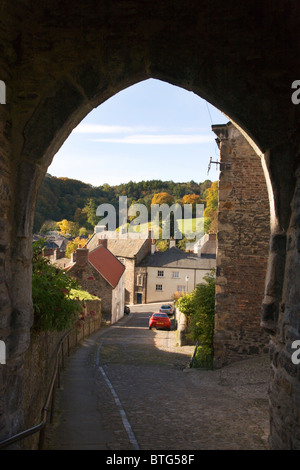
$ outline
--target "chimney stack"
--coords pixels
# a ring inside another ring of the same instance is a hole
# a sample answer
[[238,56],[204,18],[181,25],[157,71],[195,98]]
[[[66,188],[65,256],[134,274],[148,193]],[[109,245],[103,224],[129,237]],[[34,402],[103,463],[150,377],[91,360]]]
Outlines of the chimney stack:
[[107,239],[105,238],[103,239],[98,239],[98,246],[103,245],[106,249],[107,247]]
[[76,251],[76,264],[79,266],[83,267],[87,265],[88,259],[89,250],[86,248],[81,248],[80,244]]

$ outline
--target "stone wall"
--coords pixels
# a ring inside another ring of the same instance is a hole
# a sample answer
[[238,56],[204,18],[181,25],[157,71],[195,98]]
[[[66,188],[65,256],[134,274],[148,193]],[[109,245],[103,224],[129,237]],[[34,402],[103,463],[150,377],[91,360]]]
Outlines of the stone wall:
[[136,303],[135,302],[134,294],[135,278],[135,259],[131,258],[123,258],[123,261],[126,269],[125,270],[125,303],[132,304]]
[[[49,388],[55,366],[57,350],[58,345],[65,332],[59,333],[41,332],[39,333],[32,333],[31,338],[30,346],[25,355],[25,381],[23,402],[24,416],[24,430],[40,423],[42,418],[41,413],[47,398]],[[101,300],[85,300],[85,306],[86,321],[79,327],[74,327],[69,336],[64,342],[64,354],[66,358],[69,350],[77,346],[83,339],[101,328]],[[36,450],[38,443],[39,433],[36,434],[21,441],[22,448],[26,450]],[[60,366],[62,366],[62,360],[60,360]],[[91,317],[90,312],[94,312]]]
[[[112,298],[112,288],[109,284],[92,264],[88,260],[88,249],[77,249],[76,256],[76,262],[70,268],[68,273],[77,280],[82,289],[99,298],[101,298],[102,311],[103,319],[109,321],[111,320]],[[80,255],[83,255],[80,261]]]
[[[286,245],[287,249],[285,263],[285,270],[288,277],[283,287],[282,300],[277,311],[273,308],[272,324],[275,326],[272,332],[270,352],[271,358],[271,381],[269,389],[270,407],[270,436],[269,441],[271,449],[280,450],[300,450],[300,365],[299,361],[300,355],[299,344],[293,345],[294,341],[299,341],[300,325],[299,317],[300,307],[300,288],[299,284],[300,272],[300,170],[297,171],[298,181],[292,205],[293,214],[286,238]],[[274,243],[272,247],[273,254],[282,257],[282,243]],[[274,278],[269,283],[274,283]],[[274,285],[277,290],[279,285]],[[281,239],[285,239],[281,234]]]
[[135,268],[135,288],[134,299],[134,303],[137,303],[138,295],[141,300],[141,303],[146,303],[147,295],[147,267],[137,266]]
[[180,347],[186,345],[193,345],[194,341],[188,338],[189,329],[188,325],[188,321],[186,315],[183,313],[177,308],[175,308],[174,316],[175,318],[177,333],[177,338],[178,346]]
[[268,350],[269,337],[260,326],[261,307],[264,295],[264,288],[268,258],[270,229],[270,214],[268,194],[264,175],[260,159],[248,142],[233,124],[229,123],[225,125],[213,126],[213,131],[217,134],[220,150],[220,166],[218,225],[216,286],[215,331],[214,345],[215,355],[215,366],[218,367],[254,354],[259,354]]
[[[283,393],[272,401],[274,447],[299,447],[299,414],[299,374],[283,366],[285,358],[289,357],[291,335],[300,339],[299,318],[300,293],[299,288],[299,189],[295,189],[299,171],[300,127],[300,106],[293,104],[291,84],[298,78],[295,73],[300,67],[299,40],[300,5],[298,0],[230,2],[221,0],[180,2],[132,0],[124,5],[124,1],[102,0],[37,2],[32,0],[14,2],[2,0],[0,38],[0,78],[5,82],[7,91],[6,104],[0,107],[0,315],[0,338],[7,344],[7,364],[0,368],[0,433],[2,439],[23,429],[23,414],[22,403],[24,374],[23,357],[29,345],[32,320],[31,283],[31,255],[33,214],[39,188],[53,157],[71,132],[90,111],[118,92],[144,79],[155,78],[187,89],[218,107],[247,133],[264,156],[273,198],[271,247],[262,324],[269,331],[273,331],[273,371],[272,386]],[[289,384],[284,391],[283,372]],[[290,410],[287,420],[282,409]]]

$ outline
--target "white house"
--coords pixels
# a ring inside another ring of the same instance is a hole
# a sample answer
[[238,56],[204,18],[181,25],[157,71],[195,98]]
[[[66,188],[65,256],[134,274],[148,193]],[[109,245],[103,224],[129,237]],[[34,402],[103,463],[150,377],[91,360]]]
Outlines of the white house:
[[211,238],[209,246],[202,246],[202,250],[197,253],[186,253],[174,246],[163,252],[156,252],[150,255],[147,261],[147,276],[146,303],[157,302],[163,302],[172,300],[176,292],[181,293],[191,292],[197,285],[203,281],[203,277],[216,267],[216,252],[215,237],[213,242]]

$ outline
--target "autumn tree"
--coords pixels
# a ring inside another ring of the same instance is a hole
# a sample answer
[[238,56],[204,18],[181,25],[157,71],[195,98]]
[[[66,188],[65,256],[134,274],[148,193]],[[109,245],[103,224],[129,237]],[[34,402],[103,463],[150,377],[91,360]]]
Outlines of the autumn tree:
[[167,204],[169,205],[174,203],[174,197],[168,193],[166,192],[159,192],[161,193],[157,193],[152,197],[151,204],[159,204],[159,205],[163,204]]
[[80,237],[76,237],[76,238],[68,242],[66,249],[65,256],[68,258],[70,258],[72,253],[76,251],[79,246],[84,247],[84,246],[87,242],[87,239],[85,239]]
[[[64,219],[78,223],[79,227],[85,227],[89,230],[93,229],[98,222],[95,211],[96,207],[104,203],[109,203],[113,205],[118,213],[119,196],[127,196],[128,200],[128,207],[135,202],[143,204],[147,207],[149,215],[151,210],[151,203],[164,204],[162,203],[172,204],[176,202],[182,203],[182,198],[186,195],[198,195],[203,199],[205,190],[211,185],[211,181],[207,180],[202,183],[196,183],[195,181],[185,182],[179,182],[156,180],[124,183],[112,186],[105,184],[97,187],[75,180],[67,178],[58,178],[47,174],[44,179],[40,190],[36,208],[34,223],[34,232],[37,234],[45,221],[52,220],[56,222]],[[158,195],[168,193],[167,199],[159,197]],[[155,195],[154,202],[151,201]]]
[[206,207],[204,211],[204,229],[205,233],[212,232],[217,232],[217,225],[218,203],[218,181],[212,183],[210,188],[207,189],[205,193],[206,199]]
[[68,219],[63,219],[63,220],[57,223],[57,224],[62,235],[67,236],[75,236],[77,235],[79,230],[79,226],[77,223],[70,221],[66,220]]
[[182,206],[187,205],[192,205],[192,216],[193,218],[197,217],[197,213],[196,208],[197,210],[197,205],[203,204],[204,206],[205,202],[205,199],[203,199],[199,196],[201,195],[193,194],[187,194],[182,198],[181,202]]
[[182,204],[193,204],[191,205],[200,204],[204,202],[204,201],[199,195],[195,194],[186,194],[182,199]]

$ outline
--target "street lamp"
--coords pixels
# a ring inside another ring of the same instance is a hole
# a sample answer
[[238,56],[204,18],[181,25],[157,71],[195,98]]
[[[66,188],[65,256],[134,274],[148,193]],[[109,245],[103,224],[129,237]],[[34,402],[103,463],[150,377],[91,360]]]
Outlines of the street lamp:
[[186,293],[188,293],[188,284],[189,278],[187,275],[185,279],[186,281]]

